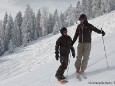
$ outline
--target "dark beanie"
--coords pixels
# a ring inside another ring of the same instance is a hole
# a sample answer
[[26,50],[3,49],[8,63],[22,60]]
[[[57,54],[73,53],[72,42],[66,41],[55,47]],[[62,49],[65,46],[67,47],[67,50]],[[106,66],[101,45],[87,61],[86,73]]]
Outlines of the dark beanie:
[[80,21],[82,19],[87,20],[87,16],[85,14],[81,14],[79,18]]
[[63,36],[63,32],[68,30],[64,27],[63,26],[60,30],[60,32]]

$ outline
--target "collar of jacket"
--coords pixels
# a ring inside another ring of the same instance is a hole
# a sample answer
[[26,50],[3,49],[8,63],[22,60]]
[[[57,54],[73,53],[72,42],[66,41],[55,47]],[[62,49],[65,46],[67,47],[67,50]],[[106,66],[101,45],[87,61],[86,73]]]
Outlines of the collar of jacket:
[[62,35],[62,37],[67,37],[69,35]]
[[88,21],[86,20],[85,19],[83,24],[86,25],[88,24]]

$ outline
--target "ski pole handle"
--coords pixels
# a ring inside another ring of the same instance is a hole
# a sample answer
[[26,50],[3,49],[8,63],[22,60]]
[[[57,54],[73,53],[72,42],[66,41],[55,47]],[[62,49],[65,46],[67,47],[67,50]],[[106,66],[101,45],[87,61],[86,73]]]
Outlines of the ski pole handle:
[[101,27],[101,31],[102,33],[102,29]]

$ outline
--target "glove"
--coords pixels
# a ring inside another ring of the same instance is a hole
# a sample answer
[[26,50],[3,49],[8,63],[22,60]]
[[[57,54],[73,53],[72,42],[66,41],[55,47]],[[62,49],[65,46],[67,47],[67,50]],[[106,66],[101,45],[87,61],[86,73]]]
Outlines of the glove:
[[56,53],[55,57],[58,62],[59,55],[57,54]]
[[102,29],[102,36],[106,35],[105,34],[105,33]]
[[75,58],[75,51],[73,46],[71,46],[71,49],[70,47],[72,54],[73,58]]
[[75,53],[72,53],[73,58],[75,58]]

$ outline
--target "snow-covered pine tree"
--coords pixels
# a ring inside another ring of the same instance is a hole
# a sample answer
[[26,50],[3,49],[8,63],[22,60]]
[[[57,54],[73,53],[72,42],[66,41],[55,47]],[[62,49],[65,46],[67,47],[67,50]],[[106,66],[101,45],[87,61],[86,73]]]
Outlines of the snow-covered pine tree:
[[23,36],[22,42],[25,47],[28,42],[33,40],[34,38],[35,22],[35,14],[34,14],[32,9],[28,4],[27,6],[23,20],[22,25],[22,38]]
[[1,20],[0,23],[0,57],[4,52],[4,42],[3,37],[4,39],[3,29],[3,25]]
[[56,22],[54,28],[53,29],[53,33],[54,35],[58,33],[59,31],[58,22]]
[[31,40],[36,40],[38,37],[37,36],[36,23],[35,13],[33,13],[32,20],[32,24],[31,22],[32,27],[31,34]]
[[76,16],[75,12],[75,8],[73,7],[71,6],[73,5],[70,5],[67,10],[66,13],[66,21],[68,24],[68,26],[74,25],[74,22],[76,22],[76,18],[75,14]]
[[82,0],[83,12],[85,15],[86,13],[87,18],[90,18],[90,8],[89,4],[90,6],[89,1],[91,0]]
[[79,20],[79,17],[83,12],[82,8],[83,9],[82,5],[80,1],[79,2],[78,0],[77,5],[75,9],[75,16],[76,20],[75,21]]
[[0,57],[4,52],[4,47],[2,38],[0,36]]
[[65,13],[61,13],[60,15],[60,19],[62,27],[66,27],[67,26],[66,22],[66,18],[64,14]]
[[89,6],[90,10],[89,12],[90,12],[89,16],[90,14],[90,18],[94,18],[98,16],[102,15],[101,6],[101,1],[99,0],[89,0],[90,6],[89,4],[90,8]]
[[9,51],[9,53],[13,53],[14,51],[14,44],[12,39],[11,38],[8,45]]
[[53,33],[54,35],[58,33],[62,25],[61,26],[61,22],[58,14],[57,8],[54,13],[54,22]]
[[103,13],[107,13],[111,11],[110,7],[109,0],[100,0],[101,2],[101,9]]
[[109,2],[111,10],[115,10],[115,0],[109,0]]
[[35,19],[35,25],[34,36],[34,40],[37,40],[39,37],[38,31],[36,27],[37,22],[36,24],[36,17]]
[[4,37],[3,35],[3,40],[4,44],[3,42],[4,46],[4,49],[7,50],[7,44],[6,40],[8,39],[5,38],[6,34],[5,31],[6,33],[6,27],[8,20],[8,16],[7,11],[4,17],[3,24],[3,31]]
[[7,12],[6,12],[3,22],[3,28],[6,29],[6,25],[8,21],[8,16]]
[[41,20],[40,26],[42,29],[42,36],[44,36],[48,34],[48,20],[49,12],[47,8],[42,8],[41,13],[41,17],[40,22]]
[[109,0],[82,0],[83,12],[83,13],[87,15],[88,18],[92,18],[102,15],[103,13],[107,13],[111,11],[110,7],[110,3]]
[[48,23],[48,34],[52,33],[53,31],[54,24],[53,19],[53,15],[51,14],[49,14]]
[[13,34],[11,35],[13,35],[13,39],[15,47],[17,47],[21,45],[22,43],[22,27],[21,29],[22,23],[22,13],[19,11],[16,16],[14,22]]
[[12,33],[13,30],[12,29],[14,28],[14,24],[12,16],[10,14],[7,25],[6,26],[5,35],[6,41],[5,39],[6,44],[5,48],[6,46],[6,50],[8,50],[8,46],[10,41],[11,38],[12,40],[12,35],[13,31]]
[[36,16],[36,30],[37,36],[38,38],[42,36],[42,28],[40,26],[40,21],[41,23],[40,19],[41,17],[41,13],[40,9],[39,9]]

